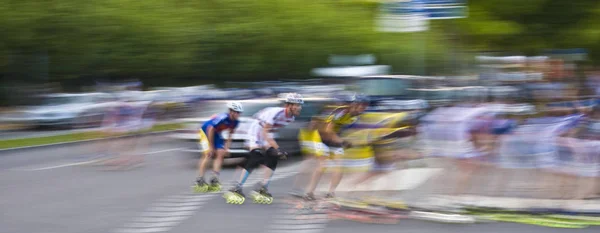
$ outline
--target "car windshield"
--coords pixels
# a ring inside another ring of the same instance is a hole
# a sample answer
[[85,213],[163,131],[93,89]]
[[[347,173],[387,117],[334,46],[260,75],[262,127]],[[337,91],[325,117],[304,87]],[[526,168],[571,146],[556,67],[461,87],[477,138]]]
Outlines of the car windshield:
[[241,115],[245,117],[250,117],[261,110],[268,107],[276,107],[281,106],[281,104],[272,102],[268,103],[254,102],[245,102],[247,103],[242,103],[243,105],[244,111]]
[[[202,104],[199,108],[200,110],[195,114],[199,117],[209,117],[215,114],[220,113],[227,112],[226,103],[221,101],[207,101]],[[240,116],[246,117],[250,117],[259,111],[267,107],[272,107],[279,106],[279,104],[274,102],[260,102],[242,102],[243,107],[244,111]]]
[[[224,112],[228,111],[226,107],[225,102],[219,101],[207,101],[202,104],[198,109],[202,109],[197,112],[196,116],[201,117],[209,117],[215,114]],[[241,116],[246,117],[252,117],[256,113],[261,110],[268,107],[272,107],[283,106],[278,102],[269,101],[267,102],[252,101],[250,102],[241,102],[243,106],[244,110]],[[311,102],[306,102],[303,106],[301,114],[298,118],[309,118],[314,115],[318,114],[318,113],[325,103],[326,102],[320,101]]]
[[428,100],[449,100],[454,98],[454,90],[448,90],[450,89],[444,90],[445,89],[433,90],[420,90],[419,89],[411,91],[413,96],[417,98]]
[[80,101],[77,101],[77,97],[71,96],[48,96],[43,98],[43,105],[59,105],[68,104],[76,102],[78,102]]
[[358,88],[358,91],[367,95],[376,96],[392,96],[405,95],[405,89],[410,87],[410,81],[403,79],[381,78],[369,78],[367,79],[363,79],[357,80],[356,84]]

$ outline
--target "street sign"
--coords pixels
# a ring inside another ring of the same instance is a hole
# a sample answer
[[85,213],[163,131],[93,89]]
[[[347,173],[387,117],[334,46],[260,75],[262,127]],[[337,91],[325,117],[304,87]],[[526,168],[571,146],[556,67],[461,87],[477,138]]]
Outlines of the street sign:
[[416,32],[428,30],[428,24],[427,15],[421,1],[413,0],[398,0],[396,1],[387,1],[380,3],[380,13],[378,19],[378,30],[384,32]]
[[556,49],[548,50],[544,51],[544,54],[548,55],[554,58],[559,58],[563,59],[567,61],[582,61],[586,59],[587,59],[587,50],[585,49],[580,48],[577,48],[573,49]]
[[466,0],[419,0],[423,2],[425,10],[427,14],[428,19],[433,19],[431,20],[440,19],[448,19],[463,18],[467,17],[468,13],[467,2]]

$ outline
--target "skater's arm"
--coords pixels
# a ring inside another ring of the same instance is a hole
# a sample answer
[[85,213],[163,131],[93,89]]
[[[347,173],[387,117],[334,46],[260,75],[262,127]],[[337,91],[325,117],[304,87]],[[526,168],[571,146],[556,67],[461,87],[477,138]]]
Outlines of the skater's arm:
[[229,150],[232,140],[232,136],[235,132],[235,129],[230,129],[229,132],[228,138],[226,142],[225,149],[228,150]]
[[275,140],[271,137],[270,138],[269,131],[271,130],[272,126],[271,124],[265,124],[262,130],[262,135],[266,140],[270,146],[271,147],[276,148],[274,149],[279,149],[279,147]]
[[325,129],[325,133],[329,139],[333,142],[338,144],[342,144],[344,141],[345,140],[341,139],[335,131],[334,129],[335,125],[333,122],[329,122],[326,126]]

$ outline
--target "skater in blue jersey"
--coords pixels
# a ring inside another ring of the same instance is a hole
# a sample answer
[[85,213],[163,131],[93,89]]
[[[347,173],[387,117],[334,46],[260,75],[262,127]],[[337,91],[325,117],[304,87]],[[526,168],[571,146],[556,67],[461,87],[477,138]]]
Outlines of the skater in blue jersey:
[[[227,106],[230,112],[220,114],[215,116],[210,120],[204,123],[199,131],[200,144],[200,148],[204,154],[203,158],[199,161],[199,175],[195,182],[194,191],[196,192],[219,191],[220,189],[219,175],[221,168],[223,159],[227,152],[231,143],[232,136],[239,123],[238,119],[243,109],[241,103],[235,102],[230,102]],[[207,163],[214,157],[213,170],[213,175],[209,184],[205,181],[204,177]],[[229,136],[226,142],[222,139],[221,132],[229,129]]]

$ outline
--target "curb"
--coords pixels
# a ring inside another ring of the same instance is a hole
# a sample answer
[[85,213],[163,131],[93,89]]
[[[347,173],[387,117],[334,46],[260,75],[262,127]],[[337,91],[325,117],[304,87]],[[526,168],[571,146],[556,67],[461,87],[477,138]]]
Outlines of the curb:
[[0,149],[0,153],[5,152],[16,150],[35,149],[37,148],[48,147],[63,145],[72,144],[76,144],[106,140],[116,139],[123,138],[139,136],[157,135],[170,133],[173,132],[178,131],[178,129],[174,130],[170,130],[153,132],[150,133],[138,134],[127,135],[114,137],[103,138],[91,139],[77,141],[65,142],[48,144],[31,146],[21,147],[2,149]]

